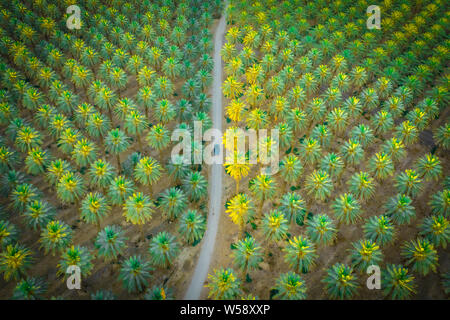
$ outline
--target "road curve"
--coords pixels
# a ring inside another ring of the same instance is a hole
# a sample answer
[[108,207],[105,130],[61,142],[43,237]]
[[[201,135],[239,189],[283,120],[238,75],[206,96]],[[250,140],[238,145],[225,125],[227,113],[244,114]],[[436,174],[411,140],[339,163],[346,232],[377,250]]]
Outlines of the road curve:
[[[198,300],[208,273],[209,268],[215,245],[216,236],[218,228],[219,219],[222,207],[222,180],[223,168],[222,164],[212,164],[209,181],[210,190],[209,199],[209,211],[207,221],[207,228],[203,238],[199,258],[196,265],[193,276],[184,298],[186,300]],[[212,118],[213,128],[222,131],[223,110],[222,109],[222,92],[221,88],[222,78],[222,61],[220,53],[223,42],[223,35],[225,31],[226,23],[226,14],[224,10],[214,35],[214,61],[212,91]]]

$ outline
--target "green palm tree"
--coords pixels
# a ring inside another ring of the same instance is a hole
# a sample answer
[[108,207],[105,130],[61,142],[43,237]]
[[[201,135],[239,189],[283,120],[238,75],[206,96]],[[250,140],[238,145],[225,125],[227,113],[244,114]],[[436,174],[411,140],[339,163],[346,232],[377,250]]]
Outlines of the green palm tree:
[[408,196],[415,197],[421,192],[422,188],[421,184],[422,182],[415,170],[406,169],[405,171],[401,173],[396,177],[396,181],[395,186],[400,194],[404,194]]
[[204,216],[200,214],[195,210],[188,210],[180,219],[178,231],[188,244],[191,244],[202,239],[206,228],[206,221]]
[[405,120],[395,128],[395,136],[407,146],[411,145],[417,142],[419,136],[418,135],[418,130],[415,125],[411,124],[409,120]]
[[374,128],[375,132],[382,135],[390,131],[394,125],[394,121],[391,113],[387,111],[383,110],[379,110],[372,119],[371,123]]
[[412,270],[424,276],[425,276],[431,271],[436,272],[438,263],[438,254],[432,243],[428,239],[417,238],[416,240],[406,241],[403,243],[402,248],[401,255],[405,257],[406,261],[406,265],[412,265]]
[[35,230],[46,227],[49,222],[55,217],[56,213],[55,209],[45,200],[34,200],[29,203],[23,214],[24,219],[28,226]]
[[56,220],[52,220],[42,229],[40,238],[41,246],[39,247],[43,248],[46,254],[51,251],[52,255],[55,255],[56,252],[60,252],[70,245],[72,241],[73,232],[71,228],[67,224],[62,221]]
[[17,227],[13,224],[8,221],[4,220],[0,220],[0,248],[3,248],[10,244],[16,243],[19,238],[19,231]]
[[323,157],[320,164],[320,169],[328,173],[331,177],[340,178],[340,176],[344,166],[344,163],[341,157],[336,154],[332,152]]
[[191,201],[197,202],[203,198],[207,195],[208,181],[204,177],[199,171],[191,171],[187,173],[182,181],[182,190],[184,191]]
[[156,99],[153,91],[151,87],[147,86],[143,86],[143,87],[139,89],[137,96],[137,101],[139,105],[143,108],[144,108],[146,115],[147,118],[149,118],[149,110],[151,110],[155,107],[156,103]]
[[405,156],[406,155],[405,148],[404,144],[400,141],[393,137],[385,143],[382,147],[383,152],[389,156],[394,162],[400,162]]
[[409,270],[401,265],[389,264],[386,267],[386,271],[382,273],[382,287],[384,288],[383,293],[385,297],[389,297],[389,296],[393,299],[399,299],[401,300],[410,299],[411,295],[412,294],[416,293],[416,285],[414,281],[415,277],[411,274],[408,274]]
[[170,220],[174,220],[186,209],[187,205],[187,200],[186,196],[182,190],[176,187],[172,187],[164,191],[164,192],[158,202],[158,207],[160,208],[161,212],[164,216]]
[[72,245],[66,249],[66,251],[62,254],[61,259],[57,265],[58,269],[57,274],[62,275],[66,278],[68,274],[66,272],[70,266],[76,266],[80,268],[80,272],[81,276],[85,278],[89,276],[91,272],[94,267],[92,261],[94,257],[89,250],[85,247],[76,245]]
[[277,185],[273,178],[267,175],[261,174],[250,181],[249,188],[253,195],[259,202],[259,215],[262,216],[262,211],[263,205],[266,200],[270,200],[274,198],[276,194]]
[[306,214],[305,202],[298,193],[294,192],[289,192],[282,196],[279,209],[285,216],[290,224],[296,221],[303,221]]
[[164,231],[159,233],[154,237],[152,238],[149,249],[149,252],[151,256],[151,260],[154,265],[165,268],[170,267],[173,263],[180,251],[179,244],[174,236],[167,232]]
[[238,268],[242,270],[243,279],[245,279],[248,271],[255,270],[257,269],[259,265],[263,260],[262,255],[263,257],[262,249],[260,245],[256,241],[253,237],[248,236],[242,240],[238,241],[232,254],[234,259],[234,263]]
[[305,282],[299,275],[295,273],[290,271],[290,272],[280,275],[276,282],[274,289],[277,290],[277,294],[272,297],[276,299],[289,300],[299,300],[306,299],[306,290],[307,290]]
[[183,160],[183,155],[175,155],[170,157],[166,166],[169,174],[174,180],[177,183],[186,176],[189,172],[189,165],[184,163]]
[[0,254],[0,270],[3,274],[5,282],[11,279],[17,280],[26,278],[25,272],[31,267],[31,263],[33,262],[32,253],[29,249],[22,245],[15,243],[7,246]]
[[300,177],[303,172],[303,167],[300,160],[299,161],[298,157],[293,154],[289,154],[283,158],[280,164],[280,172],[281,176],[288,186],[298,182]]
[[116,104],[118,99],[115,93],[109,88],[105,86],[105,87],[101,88],[96,95],[94,100],[95,104],[99,106],[102,110],[107,110],[109,115],[110,120],[112,121],[112,109],[115,104]]
[[286,115],[286,120],[289,126],[293,129],[295,133],[298,133],[305,129],[307,123],[307,119],[308,117],[306,113],[304,111],[297,107],[298,108],[293,108],[289,110],[287,116]]
[[447,218],[450,214],[450,190],[446,189],[443,190],[438,192],[432,195],[431,199],[429,203],[430,206],[433,214],[437,214],[446,216]]
[[331,207],[335,216],[339,223],[343,222],[346,224],[353,224],[357,222],[357,220],[361,218],[361,206],[358,200],[350,193],[345,193],[336,198]]
[[313,199],[323,201],[329,196],[330,196],[333,189],[333,184],[328,173],[322,170],[314,170],[307,178],[305,184],[305,188],[310,196],[311,194]]
[[343,133],[347,126],[349,122],[349,116],[346,110],[339,107],[335,108],[333,108],[333,110],[329,113],[328,114],[327,119],[328,125],[335,134],[339,135]]
[[354,273],[353,269],[347,265],[341,263],[337,263],[327,269],[327,275],[321,280],[325,285],[328,295],[333,299],[349,299],[353,297],[356,293],[359,286],[356,275]]
[[92,163],[88,171],[88,175],[90,180],[90,185],[93,186],[104,189],[110,185],[115,175],[114,168],[112,165],[102,159],[98,159]]
[[52,161],[47,168],[46,175],[46,177],[48,181],[51,185],[56,185],[59,181],[63,174],[67,172],[72,170],[70,163],[65,160],[59,159],[55,159],[57,160]]
[[290,268],[295,272],[308,272],[310,268],[314,266],[315,262],[314,261],[317,257],[315,245],[308,237],[299,236],[289,240],[289,242],[283,250],[285,253],[284,260],[288,263]]
[[100,137],[104,137],[111,128],[111,123],[109,119],[99,112],[95,112],[90,115],[89,116],[86,122],[86,128],[88,133],[92,138],[96,139]]
[[38,189],[31,184],[26,183],[22,183],[17,185],[11,193],[10,196],[12,204],[11,204],[13,209],[21,213],[23,213],[27,206],[31,201],[39,199],[39,193]]
[[150,147],[155,149],[160,152],[168,146],[171,140],[170,135],[170,131],[165,125],[161,124],[157,124],[153,126],[152,126],[149,131],[147,137],[147,142],[149,143]]
[[271,242],[276,242],[281,240],[287,237],[287,232],[289,227],[288,222],[282,212],[273,209],[270,213],[265,214],[262,220],[262,227],[263,233],[266,239]]
[[149,282],[148,282],[151,277],[150,272],[154,269],[150,266],[150,262],[139,256],[132,256],[128,259],[122,262],[122,266],[120,272],[119,279],[121,279],[124,287],[130,292],[141,292],[148,286]]
[[135,180],[145,186],[151,187],[155,183],[161,178],[162,168],[160,164],[154,159],[150,157],[142,157],[136,165],[134,171],[134,176]]
[[40,300],[44,299],[43,295],[47,292],[48,284],[41,278],[30,277],[30,278],[20,280],[14,289],[12,299],[15,300]]
[[241,294],[241,290],[240,288],[241,282],[234,274],[234,270],[229,268],[225,269],[222,268],[218,270],[216,269],[213,274],[208,274],[208,284],[205,286],[210,289],[208,294],[208,298],[212,298],[218,300],[224,299],[227,300],[235,298]]
[[371,240],[361,240],[352,243],[353,249],[352,247],[351,252],[352,266],[361,272],[365,272],[369,266],[374,265],[379,265],[383,259],[383,255],[377,243]]
[[364,233],[364,237],[367,239],[382,245],[389,243],[394,240],[395,234],[395,228],[391,218],[384,215],[374,216],[369,218],[367,222],[363,227]]
[[448,219],[441,215],[434,215],[425,218],[419,228],[420,230],[419,235],[422,236],[430,241],[437,247],[441,246],[445,249],[447,246],[447,244],[450,240],[450,224]]
[[150,197],[140,192],[135,192],[126,200],[123,206],[123,215],[128,223],[129,222],[135,225],[139,225],[140,227],[141,238],[144,238],[143,229],[143,225],[151,219],[154,211],[154,204]]
[[38,131],[31,127],[24,125],[18,129],[17,134],[15,140],[15,144],[19,150],[19,151],[24,152],[31,150],[33,148],[40,147],[42,144],[42,137],[41,135]]
[[372,173],[376,179],[381,181],[394,174],[394,166],[391,157],[387,154],[383,152],[379,152],[369,159],[369,167],[370,173]]
[[156,79],[153,85],[153,89],[155,90],[155,94],[157,98],[161,99],[168,99],[174,92],[174,85],[170,79],[166,77],[162,76]]
[[411,204],[412,202],[411,198],[406,195],[402,194],[397,194],[397,195],[389,199],[385,206],[387,216],[391,217],[394,222],[400,225],[405,224],[409,224],[411,219],[416,216],[415,209]]
[[144,298],[146,300],[173,300],[173,294],[171,289],[166,287],[165,285],[161,285],[161,286],[154,285],[152,288],[148,288],[145,293]]
[[153,111],[154,111],[154,118],[159,122],[163,124],[166,124],[175,119],[176,115],[176,108],[170,101],[166,99],[162,99],[157,102],[155,107]]
[[335,227],[334,221],[326,214],[321,214],[317,215],[314,215],[312,219],[308,223],[306,230],[309,238],[318,245],[330,245],[334,240],[336,238],[337,230]]
[[366,201],[374,195],[375,191],[374,180],[367,172],[361,171],[358,173],[354,173],[348,182],[349,186],[349,191],[357,197],[362,201]]
[[322,149],[320,144],[319,141],[313,138],[307,138],[301,143],[299,153],[300,151],[300,156],[303,162],[303,163],[313,165],[320,159],[322,153]]
[[98,233],[94,244],[97,250],[97,256],[102,257],[107,261],[112,261],[117,260],[118,257],[123,254],[127,246],[126,242],[128,238],[124,236],[124,231],[118,226],[114,225],[107,226]]
[[105,197],[101,194],[97,192],[91,192],[86,195],[86,197],[82,200],[80,209],[81,213],[81,219],[87,223],[96,224],[99,233],[101,229],[101,222],[109,213],[111,209]]
[[416,163],[417,168],[417,172],[419,176],[427,181],[434,180],[438,180],[442,173],[442,168],[440,159],[435,155],[429,153],[418,159]]
[[110,201],[112,205],[121,205],[133,194],[135,190],[133,181],[123,176],[116,176],[109,186],[107,193]]
[[92,142],[84,138],[81,138],[83,139],[77,141],[72,152],[72,157],[76,164],[80,167],[86,166],[92,162],[97,158],[97,146]]
[[110,153],[116,156],[117,164],[117,168],[120,172],[121,165],[120,164],[120,154],[124,152],[129,148],[130,144],[130,138],[120,129],[116,128],[109,131],[104,141],[106,150]]
[[346,164],[354,166],[359,164],[364,157],[364,151],[360,143],[355,140],[349,139],[341,148],[341,153]]
[[444,150],[448,150],[450,147],[450,123],[446,123],[446,124],[437,128],[433,136],[438,146],[442,147]]
[[85,187],[83,179],[79,173],[65,172],[61,177],[56,186],[57,195],[61,202],[66,203],[77,201],[82,197],[85,192]]
[[355,126],[352,130],[350,134],[351,135],[351,139],[355,141],[360,143],[363,147],[367,147],[373,140],[374,139],[374,135],[372,129],[368,126],[364,124],[360,124],[360,125]]

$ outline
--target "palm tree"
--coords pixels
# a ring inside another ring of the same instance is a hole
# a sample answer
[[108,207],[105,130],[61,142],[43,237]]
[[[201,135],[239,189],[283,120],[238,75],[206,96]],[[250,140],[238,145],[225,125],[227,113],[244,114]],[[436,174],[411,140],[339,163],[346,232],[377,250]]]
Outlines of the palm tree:
[[181,217],[178,230],[179,232],[188,244],[191,244],[202,239],[206,228],[206,221],[204,216],[200,214],[195,210],[189,210]]
[[295,133],[299,133],[300,132],[306,127],[307,119],[307,115],[304,111],[297,107],[297,108],[290,109],[288,115],[286,116],[286,120],[289,126],[293,129]]
[[164,124],[157,124],[153,126],[152,126],[149,131],[147,136],[147,140],[150,146],[151,147],[161,152],[161,150],[165,149],[169,144],[171,140],[170,139],[170,131],[166,128]]
[[89,276],[94,266],[92,262],[94,258],[90,251],[85,247],[76,245],[72,245],[66,249],[66,251],[62,254],[61,259],[57,265],[58,269],[57,274],[60,275],[64,275],[64,279],[67,275],[66,272],[70,266],[76,266],[80,268],[80,274],[84,277]]
[[159,99],[168,99],[174,92],[174,86],[172,82],[169,78],[162,76],[157,78],[153,85],[153,88],[155,92],[156,97]]
[[142,150],[141,140],[141,136],[142,132],[146,129],[147,125],[147,121],[145,117],[146,116],[142,114],[137,110],[131,110],[130,112],[125,115],[124,125],[124,129],[128,132],[127,133],[136,137],[139,146]]
[[146,300],[173,300],[173,297],[172,290],[163,285],[159,286],[155,285],[151,288],[148,288],[144,296],[145,301]]
[[126,242],[128,238],[124,236],[124,232],[121,227],[114,225],[106,226],[106,227],[98,233],[94,244],[97,250],[97,256],[102,257],[107,261],[116,260],[119,256],[123,254],[127,246]]
[[33,128],[25,125],[18,129],[16,138],[15,139],[15,144],[19,150],[19,151],[24,152],[31,150],[33,148],[40,147],[42,144],[42,138],[40,133]]
[[27,156],[25,160],[25,167],[28,173],[34,175],[36,175],[45,171],[45,169],[49,164],[51,160],[51,156],[47,151],[43,150],[39,147],[35,147],[30,150],[29,151]]
[[332,152],[323,157],[320,164],[320,169],[326,172],[331,176],[336,178],[340,178],[341,173],[343,169],[344,163],[341,157]]
[[438,146],[442,147],[444,150],[448,150],[450,147],[450,123],[446,123],[446,124],[437,128],[433,136]]
[[371,122],[373,127],[375,128],[375,132],[382,135],[390,131],[394,124],[394,121],[391,113],[387,111],[383,110],[381,110],[376,113]]
[[80,167],[86,166],[92,162],[97,158],[97,146],[92,142],[84,138],[81,138],[83,139],[77,141],[72,152],[72,157],[76,164]]
[[191,171],[186,174],[182,181],[182,188],[191,201],[196,202],[205,197],[207,194],[208,181],[204,177],[199,171]]
[[63,250],[72,242],[72,238],[73,234],[72,230],[67,224],[62,221],[56,220],[52,220],[42,229],[41,234],[40,240],[41,244],[41,248],[43,247],[46,254],[51,251],[54,256],[56,252],[60,252]]
[[351,224],[356,223],[357,220],[361,218],[361,206],[356,198],[350,193],[345,193],[336,198],[331,207],[335,216],[339,223],[343,222],[346,224]]
[[57,184],[56,189],[58,198],[64,203],[68,203],[78,201],[82,196],[85,192],[85,187],[83,179],[79,173],[68,172],[63,174]]
[[239,193],[239,184],[240,180],[248,175],[251,167],[246,156],[242,153],[235,150],[232,155],[228,155],[225,162],[225,169],[228,174],[236,181],[236,194]]
[[50,204],[44,200],[32,200],[27,206],[23,215],[24,219],[28,226],[35,230],[46,227],[49,222],[53,219],[56,213],[54,208]]
[[288,273],[283,274],[277,279],[275,289],[277,290],[277,294],[273,298],[285,300],[299,300],[306,299],[306,290],[307,290],[305,282],[299,275],[293,272],[289,271]]
[[18,228],[13,224],[8,221],[4,220],[0,220],[0,248],[3,248],[10,244],[16,243],[19,238],[19,235]]
[[242,293],[240,288],[241,282],[234,274],[234,270],[229,268],[225,269],[221,268],[220,270],[215,269],[213,274],[208,274],[208,284],[205,286],[210,289],[208,294],[208,298],[212,298],[216,300],[220,300],[223,299],[227,300],[232,299],[236,297]]
[[37,188],[31,184],[26,183],[16,184],[15,188],[10,195],[11,202],[12,208],[20,213],[24,212],[27,206],[31,201],[39,199],[39,192]]
[[425,276],[431,271],[436,272],[438,263],[438,254],[432,243],[428,239],[417,238],[416,240],[406,241],[403,243],[402,248],[401,255],[407,259],[406,265],[412,265],[412,270],[424,276]]
[[367,172],[361,171],[358,173],[354,173],[348,182],[349,186],[349,191],[357,197],[362,201],[365,201],[369,199],[373,196],[375,192],[375,188],[373,179]]
[[105,86],[105,87],[101,88],[96,95],[94,100],[95,104],[99,106],[100,108],[108,111],[109,117],[111,121],[113,120],[112,115],[112,110],[113,106],[117,103],[117,97],[115,93],[109,88]]
[[389,199],[385,206],[386,211],[386,215],[392,218],[392,220],[400,225],[409,223],[411,219],[415,217],[416,213],[414,208],[411,204],[412,200],[407,195],[401,194],[397,194],[397,195]]
[[240,237],[242,236],[246,223],[252,219],[254,215],[254,209],[252,200],[247,194],[243,193],[239,193],[229,200],[226,205],[226,212],[230,217],[233,223],[237,224],[239,227],[239,233]]
[[349,139],[341,148],[341,153],[346,164],[354,166],[359,164],[364,157],[364,151],[360,143],[355,140]]
[[274,179],[269,176],[264,174],[260,174],[250,181],[249,186],[250,191],[252,192],[254,197],[259,201],[259,211],[258,209],[259,216],[262,216],[262,209],[265,201],[273,199],[276,194],[277,185]]
[[234,263],[238,268],[242,270],[243,281],[244,281],[248,271],[257,269],[259,265],[263,260],[262,255],[263,257],[262,249],[260,245],[256,241],[252,236],[248,236],[242,240],[238,241],[235,247],[235,250],[232,255],[234,259]]
[[409,274],[409,270],[402,265],[388,264],[386,267],[386,271],[382,273],[382,285],[384,289],[383,293],[385,297],[389,296],[393,299],[398,299],[402,300],[406,299],[410,299],[411,294],[416,293],[416,285],[414,282],[415,278],[413,275]]
[[273,210],[269,213],[265,214],[262,220],[262,227],[263,233],[266,239],[271,242],[276,242],[281,240],[287,237],[287,232],[289,227],[288,222],[285,218],[284,214],[280,211],[276,210]]
[[417,172],[419,176],[427,181],[434,180],[438,180],[442,173],[442,169],[441,162],[437,156],[430,153],[418,159],[416,163],[417,168]]
[[151,277],[150,272],[154,269],[150,266],[150,262],[139,256],[132,256],[128,259],[123,262],[121,268],[119,277],[122,281],[124,287],[130,292],[140,292],[144,290],[148,285],[148,281]]
[[334,187],[328,173],[322,170],[314,170],[306,179],[305,187],[309,195],[311,195],[316,200],[324,201],[331,193]]
[[139,89],[137,96],[137,101],[140,105],[140,106],[144,108],[146,115],[147,118],[149,118],[149,110],[154,108],[154,107],[156,103],[156,99],[153,91],[151,87],[147,86],[143,86],[143,87]]
[[334,221],[325,214],[316,215],[309,221],[306,229],[308,237],[318,245],[327,245],[331,244],[334,240],[336,236],[337,230],[335,227]]
[[446,189],[443,190],[438,192],[432,195],[431,199],[429,203],[432,213],[435,214],[443,215],[447,217],[450,215],[450,190]]
[[32,252],[27,248],[19,243],[15,243],[7,246],[0,254],[0,270],[3,274],[5,281],[9,281],[11,278],[15,280],[24,279],[26,278],[25,273],[31,266],[33,260],[32,256]]
[[374,139],[374,135],[372,129],[368,126],[364,124],[360,124],[360,125],[354,127],[351,132],[351,139],[360,143],[363,147],[367,147],[373,140]]
[[300,177],[303,172],[303,167],[300,160],[299,161],[298,157],[293,154],[288,154],[290,155],[285,156],[280,163],[280,172],[281,176],[286,183],[288,187],[293,184],[297,182],[298,182]]
[[313,165],[319,160],[322,153],[322,149],[319,143],[319,141],[313,138],[307,138],[301,143],[299,152],[303,163]]
[[419,194],[422,188],[421,183],[422,181],[419,177],[415,170],[406,169],[405,172],[400,173],[396,178],[395,186],[400,194],[404,194],[408,196],[414,197]]
[[180,250],[179,245],[174,236],[167,232],[165,231],[159,233],[154,237],[152,238],[149,249],[149,252],[151,256],[151,262],[155,265],[161,267],[166,268],[170,267],[173,263]]
[[352,266],[361,272],[365,272],[369,266],[374,265],[379,265],[382,260],[383,260],[383,256],[379,246],[378,247],[377,243],[371,240],[360,240],[352,243],[353,248],[351,251]]
[[154,206],[153,202],[150,197],[140,192],[135,192],[126,200],[123,206],[123,215],[128,223],[129,222],[135,225],[139,225],[140,227],[141,238],[144,238],[143,229],[143,225],[151,219],[154,211]]
[[306,273],[315,263],[314,261],[317,257],[315,245],[308,237],[299,236],[289,240],[289,242],[283,250],[285,253],[284,260],[288,263],[290,268],[295,272],[301,272]]
[[383,152],[389,156],[394,162],[400,162],[405,156],[406,155],[405,148],[404,144],[400,141],[394,137],[389,140],[382,146]]
[[39,300],[44,299],[43,294],[45,294],[48,286],[46,282],[41,278],[30,277],[30,278],[20,280],[14,289],[12,299],[15,300]]
[[120,160],[120,154],[126,151],[130,145],[130,138],[120,129],[116,128],[109,131],[104,141],[106,150],[116,156],[117,164],[117,168],[120,172],[121,169]]
[[154,118],[159,122],[166,124],[168,123],[176,117],[176,109],[172,103],[168,100],[166,99],[162,99],[157,102],[154,111]]
[[81,210],[81,219],[88,223],[97,224],[98,233],[101,229],[101,220],[105,218],[109,213],[111,209],[105,197],[101,194],[97,192],[89,192],[86,196],[81,203],[80,212]]
[[357,278],[352,268],[347,265],[341,263],[337,263],[327,269],[327,275],[321,280],[324,284],[329,296],[333,299],[348,299],[353,297],[356,293],[358,286]]
[[123,176],[116,176],[109,186],[107,193],[108,193],[108,197],[112,205],[120,205],[124,203],[134,192],[135,188],[132,180],[130,180]]
[[394,240],[395,234],[395,230],[394,225],[391,218],[385,215],[378,216],[373,216],[369,218],[367,222],[363,227],[364,233],[364,237],[367,239],[382,245],[389,243]]
[[409,120],[405,120],[395,128],[395,134],[398,139],[403,142],[406,146],[414,144],[418,139],[418,130],[415,125],[411,124]]
[[391,157],[387,154],[383,152],[377,152],[369,161],[369,165],[370,173],[372,173],[377,180],[381,181],[394,174],[394,166]]
[[96,187],[106,189],[111,183],[115,175],[113,166],[107,162],[102,159],[98,159],[92,163],[89,169],[88,174],[90,181],[91,185]]
[[441,215],[433,215],[425,218],[420,226],[420,230],[419,235],[422,236],[430,241],[437,247],[441,246],[446,250],[447,244],[450,240],[450,224],[448,219]]
[[228,76],[226,80],[224,82],[222,88],[225,97],[232,99],[234,99],[238,98],[242,95],[243,91],[243,83],[241,82],[233,76]]
[[109,119],[107,118],[102,114],[98,112],[93,112],[95,113],[90,114],[87,120],[86,124],[86,128],[88,133],[92,138],[96,139],[105,136],[107,132],[111,129],[111,124]]
[[162,171],[161,165],[154,159],[150,157],[142,157],[136,165],[134,171],[134,176],[135,180],[145,186],[149,186],[151,189],[151,186],[160,179]]

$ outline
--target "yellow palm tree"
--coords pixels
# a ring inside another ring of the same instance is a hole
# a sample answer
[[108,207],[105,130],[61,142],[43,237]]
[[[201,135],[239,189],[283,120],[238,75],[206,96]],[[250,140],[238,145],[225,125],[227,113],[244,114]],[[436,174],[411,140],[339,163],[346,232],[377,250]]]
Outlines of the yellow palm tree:
[[254,214],[254,208],[252,199],[248,195],[244,193],[240,193],[231,198],[227,203],[227,207],[226,212],[234,223],[239,226],[239,231],[240,239],[244,230],[245,224],[250,220],[251,220]]
[[248,175],[251,166],[248,162],[248,160],[243,153],[235,150],[232,155],[228,155],[225,162],[225,167],[226,171],[236,182],[236,195],[239,191],[239,184],[240,180]]

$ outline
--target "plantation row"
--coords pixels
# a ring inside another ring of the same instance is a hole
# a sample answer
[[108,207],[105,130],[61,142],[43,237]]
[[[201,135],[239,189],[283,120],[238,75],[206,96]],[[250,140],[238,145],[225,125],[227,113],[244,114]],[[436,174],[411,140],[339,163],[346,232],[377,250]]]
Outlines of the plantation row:
[[[338,299],[357,297],[365,283],[365,273],[371,264],[382,268],[382,294],[371,293],[370,298],[408,299],[418,292],[418,279],[438,270],[439,262],[438,248],[446,249],[450,236],[449,216],[450,200],[447,159],[450,145],[450,125],[448,121],[449,85],[448,68],[450,43],[447,38],[449,13],[443,1],[399,2],[385,1],[381,4],[382,20],[380,30],[366,28],[366,8],[371,4],[366,1],[260,1],[253,3],[235,0],[227,8],[229,26],[222,52],[226,75],[222,91],[228,99],[225,111],[229,125],[225,135],[240,135],[238,128],[245,126],[251,129],[279,129],[279,142],[268,137],[258,148],[267,148],[278,143],[281,158],[279,175],[271,176],[259,173],[261,165],[227,163],[226,172],[236,181],[236,193],[227,200],[226,211],[239,229],[237,242],[231,244],[232,258],[222,262],[234,266],[243,273],[239,277],[232,268],[216,269],[209,277],[209,297],[220,299],[243,297],[251,299],[256,297],[269,298],[302,299],[309,297],[307,291],[313,289],[315,296]],[[430,152],[417,154],[419,138],[432,128],[435,147],[429,146]],[[444,293],[450,292],[448,270],[441,278]],[[225,145],[238,159],[248,157],[233,146]],[[337,259],[320,256],[332,253],[328,246],[336,247]],[[263,286],[246,285],[254,277],[257,284],[264,282]],[[317,294],[316,286],[322,287],[325,295]],[[279,274],[275,280],[267,276],[271,273]],[[358,241],[349,241],[356,235],[362,236]],[[241,180],[249,184],[239,188]]]
[[[165,283],[170,267],[174,265],[184,243],[193,244],[200,240],[206,228],[202,202],[207,194],[207,181],[200,168],[171,162],[169,156],[171,131],[176,128],[191,128],[191,121],[202,121],[205,130],[212,125],[208,114],[211,102],[207,92],[211,81],[212,59],[210,55],[212,47],[209,28],[221,9],[220,1],[76,1],[1,1],[0,26],[1,81],[0,124],[2,128],[0,147],[1,190],[4,209],[0,214],[0,267],[4,280],[16,284],[12,294],[16,299],[34,299],[46,297],[47,286],[64,293],[65,282],[47,284],[44,278],[53,266],[48,266],[41,275],[33,272],[33,263],[43,261],[48,256],[60,256],[56,271],[61,279],[66,279],[68,266],[79,266],[83,280],[106,263],[113,267],[112,273],[130,293],[144,292],[145,299],[173,299],[173,293]],[[165,220],[178,222],[169,232],[163,229],[169,225],[161,225],[146,248],[135,255],[130,255],[132,225],[139,226],[141,241],[146,241],[152,218],[159,211]],[[65,9],[74,3],[81,8],[81,29],[67,30]],[[101,283],[96,283],[97,292],[91,292],[94,299],[111,299],[119,293],[101,289]],[[106,225],[101,221],[116,221],[119,214],[126,223]],[[69,211],[68,222],[61,218],[61,211]],[[73,231],[77,218],[84,222]],[[88,227],[89,223],[97,227],[94,233]],[[24,234],[28,236],[25,246]]]

